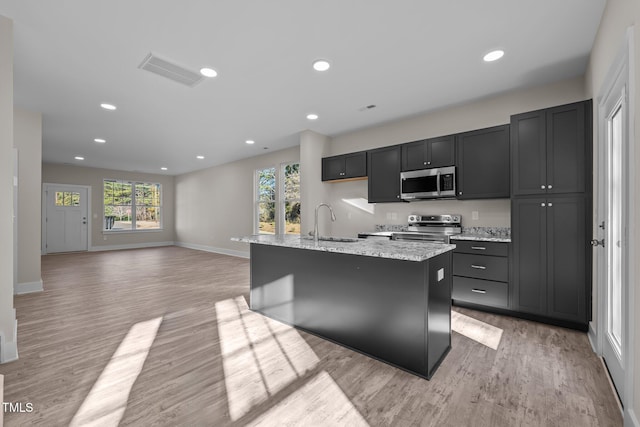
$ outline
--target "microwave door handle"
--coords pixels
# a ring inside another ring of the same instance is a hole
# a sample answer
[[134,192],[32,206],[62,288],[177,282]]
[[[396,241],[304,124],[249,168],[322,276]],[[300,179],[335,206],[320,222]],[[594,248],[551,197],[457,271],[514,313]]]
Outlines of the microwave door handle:
[[441,174],[439,170],[438,169],[437,176],[437,193],[439,197],[441,195],[441,191],[440,176]]

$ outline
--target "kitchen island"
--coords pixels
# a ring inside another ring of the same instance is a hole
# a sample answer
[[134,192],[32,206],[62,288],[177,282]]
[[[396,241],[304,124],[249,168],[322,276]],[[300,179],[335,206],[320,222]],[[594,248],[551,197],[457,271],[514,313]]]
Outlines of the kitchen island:
[[428,379],[431,377],[451,347],[451,252],[456,245],[420,242],[403,242],[356,239],[352,241],[321,241],[289,235],[258,235],[231,239],[237,241],[250,243],[251,265],[250,308],[269,317],[284,322]]

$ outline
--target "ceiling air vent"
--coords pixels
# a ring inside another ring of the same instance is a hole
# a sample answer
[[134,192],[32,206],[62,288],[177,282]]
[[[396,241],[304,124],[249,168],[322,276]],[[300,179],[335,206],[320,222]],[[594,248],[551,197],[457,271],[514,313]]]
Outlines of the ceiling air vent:
[[149,53],[139,66],[140,69],[146,70],[187,86],[192,87],[196,85],[205,78],[201,74],[184,68],[178,65],[169,62],[156,56],[151,53]]

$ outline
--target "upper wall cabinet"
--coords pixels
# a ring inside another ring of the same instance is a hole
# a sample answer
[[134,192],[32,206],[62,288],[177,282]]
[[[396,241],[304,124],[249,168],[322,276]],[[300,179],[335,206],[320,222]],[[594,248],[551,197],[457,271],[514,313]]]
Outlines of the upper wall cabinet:
[[444,137],[434,138],[403,144],[401,147],[402,161],[402,171],[407,171],[447,166],[453,166],[455,163],[455,149],[454,136],[448,136]]
[[322,161],[322,181],[330,181],[346,179],[361,178],[365,178],[367,175],[367,152],[358,152],[349,154],[323,158]]
[[400,146],[393,146],[368,151],[368,199],[369,203],[380,202],[400,202],[400,179],[401,157],[401,150]]
[[512,190],[513,196],[528,195],[570,193],[583,193],[589,190],[588,171],[584,168],[591,155],[589,150],[591,134],[591,100],[511,116]]
[[464,133],[456,135],[457,153],[457,199],[504,198],[509,198],[510,186],[509,125],[503,125]]

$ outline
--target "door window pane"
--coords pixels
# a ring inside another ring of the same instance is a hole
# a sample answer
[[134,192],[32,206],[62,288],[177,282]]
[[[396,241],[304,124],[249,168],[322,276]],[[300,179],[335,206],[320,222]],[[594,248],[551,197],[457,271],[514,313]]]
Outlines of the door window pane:
[[276,168],[265,168],[257,171],[257,199],[258,233],[263,234],[275,234],[276,230],[276,205],[275,201],[276,191]]
[[301,206],[300,201],[300,165],[298,163],[284,165],[284,204],[285,234],[300,234],[300,210]]
[[623,234],[622,225],[622,167],[623,163],[622,154],[622,107],[619,107],[610,119],[609,126],[609,140],[610,153],[609,176],[609,223],[610,227],[608,251],[610,274],[608,286],[609,307],[608,332],[615,350],[621,355],[622,337],[622,241]]

